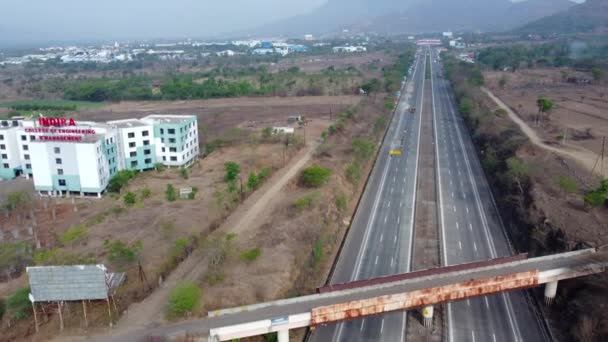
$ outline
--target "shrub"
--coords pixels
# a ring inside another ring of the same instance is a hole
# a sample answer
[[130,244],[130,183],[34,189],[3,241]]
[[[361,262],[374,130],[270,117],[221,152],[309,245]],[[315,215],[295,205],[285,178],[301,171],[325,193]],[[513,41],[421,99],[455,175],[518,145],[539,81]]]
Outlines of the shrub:
[[7,299],[6,304],[7,310],[10,315],[11,319],[16,320],[21,320],[27,318],[31,315],[32,311],[31,307],[31,303],[29,299],[29,288],[21,288],[16,291]]
[[166,187],[165,194],[166,199],[170,202],[172,202],[176,200],[177,198],[177,194],[175,189],[172,184],[168,184]]
[[342,211],[346,210],[347,206],[347,198],[345,194],[341,193],[337,195],[335,199],[335,204],[338,210]]
[[181,167],[183,168],[180,168],[180,176],[184,179],[188,179],[188,171],[185,167]]
[[260,248],[254,248],[245,251],[241,253],[240,258],[244,261],[250,263],[254,261],[260,256],[262,252]]
[[354,163],[349,163],[346,167],[345,172],[345,176],[346,178],[351,184],[356,185],[358,184],[361,178],[361,173],[360,168],[357,164],[353,162]]
[[107,254],[108,260],[112,263],[119,266],[123,266],[131,263],[136,260],[140,250],[142,246],[141,241],[137,241],[132,247],[127,246],[125,243],[119,240],[109,241],[111,240],[105,240],[103,244],[105,250]]
[[257,188],[259,185],[260,181],[258,175],[255,174],[257,173],[251,172],[249,175],[247,183],[248,187],[253,190]]
[[188,239],[184,238],[179,238],[181,239],[177,239],[171,247],[169,253],[169,258],[171,267],[175,266],[179,261],[183,259],[186,255],[187,250],[188,246]]
[[137,198],[135,193],[131,192],[127,192],[123,197],[123,200],[126,206],[133,206],[136,202]]
[[319,237],[315,242],[313,246],[312,257],[313,267],[317,267],[323,259],[325,254],[324,249],[324,242],[322,237]]
[[170,318],[177,318],[195,310],[199,307],[200,299],[202,295],[201,289],[194,282],[183,282],[179,284],[171,291],[167,308],[167,316]]
[[386,127],[386,122],[387,120],[385,116],[379,116],[374,122],[373,131],[375,135],[379,134],[384,131],[385,125]]
[[59,235],[59,240],[63,246],[67,246],[72,245],[76,242],[84,238],[88,230],[88,228],[84,225],[78,225],[70,228],[63,233]]
[[317,192],[312,192],[314,193],[309,194],[297,199],[294,203],[294,207],[300,211],[312,207],[313,204],[316,199],[319,195]]
[[150,197],[152,193],[150,188],[147,186],[145,186],[141,191],[141,195],[140,195],[142,199],[146,199]]
[[224,164],[226,172],[224,179],[226,183],[227,182],[235,181],[240,173],[241,169],[239,164],[235,162],[231,161]]
[[264,181],[269,177],[270,173],[270,169],[268,168],[262,168],[258,173],[258,175],[257,175],[260,182],[260,183]]
[[558,176],[556,179],[556,183],[565,191],[569,193],[573,193],[577,192],[578,188],[577,184],[575,180],[569,177],[563,176]]
[[262,138],[267,139],[269,139],[272,135],[272,127],[265,127],[262,131]]
[[71,253],[62,249],[41,249],[34,252],[33,259],[34,264],[39,266],[50,265],[69,265],[88,264],[92,264],[96,263],[97,259],[92,253],[86,254],[81,254]]
[[160,163],[156,163],[154,166],[155,170],[160,173],[160,172],[164,171],[166,167],[165,166],[164,164]]
[[137,171],[133,170],[121,170],[114,175],[109,182],[107,189],[110,192],[116,192],[116,193],[120,192],[123,187],[127,185],[129,181],[137,175]]
[[355,154],[356,158],[363,161],[369,159],[373,155],[374,149],[374,143],[368,139],[364,138],[355,138],[352,142],[352,147]]
[[606,201],[606,197],[602,192],[598,191],[590,191],[585,195],[584,199],[585,203],[593,207],[598,207],[603,205]]
[[328,182],[332,174],[331,170],[327,168],[322,167],[318,165],[313,165],[303,170],[301,176],[301,180],[303,184],[307,187],[319,187],[323,185]]
[[27,265],[31,262],[32,246],[24,241],[20,241],[12,243],[10,242],[0,243],[0,282],[4,276],[10,278],[21,273]]

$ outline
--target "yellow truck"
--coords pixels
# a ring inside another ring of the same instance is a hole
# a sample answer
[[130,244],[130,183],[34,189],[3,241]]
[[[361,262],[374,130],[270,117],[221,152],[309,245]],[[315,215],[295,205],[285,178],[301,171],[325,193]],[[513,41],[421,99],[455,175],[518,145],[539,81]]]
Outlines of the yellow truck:
[[400,149],[392,149],[389,151],[389,155],[393,156],[396,155],[401,155],[402,153]]

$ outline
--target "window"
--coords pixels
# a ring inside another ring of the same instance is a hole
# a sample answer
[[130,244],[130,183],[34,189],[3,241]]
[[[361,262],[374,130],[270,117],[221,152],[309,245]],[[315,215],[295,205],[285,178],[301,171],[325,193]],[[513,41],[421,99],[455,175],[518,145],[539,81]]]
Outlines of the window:
[[24,145],[22,146],[24,151],[28,151],[29,147],[28,149],[28,145]]
[[30,160],[30,155],[28,154],[24,154],[24,159],[26,160]]
[[142,131],[142,136],[148,136],[149,134],[149,132],[147,131]]
[[64,179],[58,179],[58,182],[59,186],[66,186],[66,180]]
[[36,139],[36,137],[32,135],[30,137],[30,141],[35,141]]
[[21,138],[22,141],[26,141],[27,137],[26,135],[22,135]]
[[173,156],[169,158],[171,159],[169,160],[173,161],[177,161],[177,157],[175,156]]
[[55,160],[56,164],[62,164],[62,159],[60,158],[56,158]]
[[134,138],[135,137],[135,133],[134,132],[130,132],[129,134],[128,132],[128,138]]
[[59,175],[63,175],[64,173],[63,174],[63,169],[57,169],[57,174]]
[[137,167],[138,164],[137,161],[133,161],[132,160],[131,165],[132,168]]
[[164,162],[165,160],[166,162],[166,157],[165,156],[162,157]]
[[175,129],[168,129],[168,134],[175,134]]
[[162,128],[160,128],[160,134],[164,134],[164,129]]
[[150,149],[146,149],[145,151],[144,149],[144,155],[150,155],[151,154],[151,150]]
[[3,168],[7,168],[8,169],[9,168],[9,164],[8,163],[4,163],[3,166]]
[[26,169],[31,169],[31,164],[26,164]]
[[170,147],[169,150],[169,152],[177,152],[177,149],[174,147]]
[[162,147],[161,150],[163,152],[165,152],[165,147]]
[[56,154],[60,154],[61,152],[59,147],[54,147],[54,153]]
[[135,142],[130,142],[129,145],[130,148],[132,148],[136,146]]
[[146,160],[145,158],[145,163],[147,164],[151,164],[152,162],[151,158],[147,158]]
[[4,140],[4,135],[0,135],[0,140]]
[[169,138],[169,143],[175,143],[176,141],[176,139],[174,138]]
[[144,146],[148,146],[150,143],[150,141],[148,140],[144,140],[143,143]]
[[3,159],[8,159],[8,158],[7,154],[2,154],[1,157]]
[[136,157],[137,153],[135,152],[130,152],[130,157]]
[[6,148],[7,147],[3,144],[0,144],[0,150],[5,150]]

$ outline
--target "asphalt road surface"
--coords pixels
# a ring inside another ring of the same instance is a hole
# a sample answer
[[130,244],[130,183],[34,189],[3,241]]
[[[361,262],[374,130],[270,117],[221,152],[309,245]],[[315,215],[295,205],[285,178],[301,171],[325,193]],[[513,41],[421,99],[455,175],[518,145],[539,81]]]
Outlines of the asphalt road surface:
[[[511,250],[507,239],[491,192],[464,121],[457,111],[455,103],[449,89],[448,81],[441,76],[442,71],[437,51],[432,48],[432,80],[435,123],[435,143],[436,147],[439,187],[439,209],[442,246],[442,261],[444,265],[450,265],[511,255]],[[512,292],[447,304],[446,316],[448,323],[446,341],[543,341],[543,334],[536,317],[529,305],[524,291]]]
[[[366,279],[410,271],[413,234],[413,224],[418,164],[419,141],[425,70],[424,58],[420,57],[415,62],[414,72],[402,90],[402,95],[371,175],[370,181],[367,186],[331,279],[331,283],[343,283],[355,280]],[[404,341],[406,322],[406,312],[398,312],[380,316],[372,317],[319,328],[312,335],[311,341]],[[400,149],[403,153],[399,156],[389,156],[390,149]],[[413,115],[407,110],[410,105],[416,107],[416,111]]]

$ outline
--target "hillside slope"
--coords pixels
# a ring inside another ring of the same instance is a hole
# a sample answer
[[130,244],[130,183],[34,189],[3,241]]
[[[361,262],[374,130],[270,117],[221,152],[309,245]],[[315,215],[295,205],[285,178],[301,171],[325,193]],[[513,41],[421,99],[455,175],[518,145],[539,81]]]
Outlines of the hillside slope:
[[589,32],[604,32],[608,31],[608,0],[587,0],[586,2],[572,7],[568,9],[530,23],[523,26],[514,31],[518,33],[526,33],[545,34],[558,33],[562,34],[566,33]]
[[306,33],[320,34],[334,32],[346,28],[355,32],[407,33],[436,32],[448,30],[473,30],[490,31],[509,30],[529,22],[568,8],[575,4],[568,0],[531,0],[514,3],[507,0],[401,0],[329,0],[327,3],[310,13],[269,24],[253,31],[260,34],[273,34],[298,35]]

